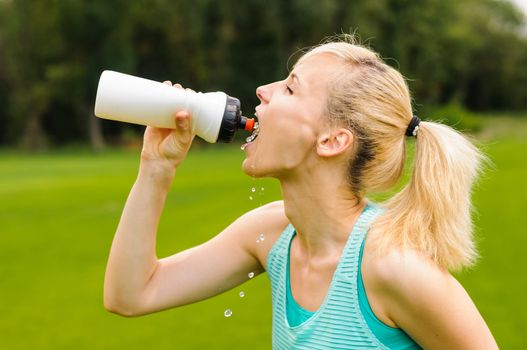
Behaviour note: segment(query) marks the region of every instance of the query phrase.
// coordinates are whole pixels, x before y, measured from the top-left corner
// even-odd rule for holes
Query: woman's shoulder
[[[448,296],[456,297],[465,290],[449,272],[438,265],[432,259],[413,249],[407,248],[394,248],[380,254],[374,251],[370,251],[363,261],[363,278],[372,307],[384,322],[392,326],[402,327],[401,320],[405,319],[407,315],[424,313],[448,303]]]
[[[392,249],[381,255],[371,254],[363,270],[369,300],[372,295],[378,311],[386,323],[402,328],[406,332],[423,347],[467,348],[471,346],[475,348],[496,348],[491,334],[473,302],[463,287],[446,269],[442,268],[429,257],[413,249]],[[366,283],[366,278],[369,283],[369,291]]]
[[[289,222],[285,214],[284,205],[283,201],[279,200],[265,204],[250,211],[244,214],[242,217],[245,220],[251,221],[259,226],[264,227],[269,229],[276,226],[281,227],[288,224]]]
[[[453,276],[446,270],[437,265],[432,259],[413,249],[407,248],[392,248],[380,254],[374,251],[371,253],[367,263],[370,280],[384,289],[397,290],[404,292],[415,293],[415,285],[453,279]]]
[[[246,236],[248,247],[252,254],[257,257],[261,265],[264,267],[266,266],[267,255],[278,238],[285,229],[289,225],[289,221],[285,214],[284,203],[280,200],[263,205],[248,212],[238,219],[245,223],[246,229]]]

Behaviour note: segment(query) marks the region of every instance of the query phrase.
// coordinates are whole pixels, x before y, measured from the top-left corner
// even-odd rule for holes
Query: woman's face
[[[341,66],[336,57],[326,54],[316,54],[300,61],[285,80],[279,81],[257,88],[256,93],[261,103],[255,108],[259,123],[259,133],[256,139],[245,146],[246,157],[243,163],[243,171],[252,176],[260,177],[264,176],[283,177],[295,170],[305,171],[316,157],[316,147],[317,136],[328,127],[325,122],[324,107],[326,103],[327,85]]]

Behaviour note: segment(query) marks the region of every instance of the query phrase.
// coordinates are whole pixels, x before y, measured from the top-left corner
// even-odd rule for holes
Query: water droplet
[[[248,275],[249,278],[253,278],[254,276],[254,272],[250,272]]]
[[[255,192],[256,190],[256,189],[254,186],[251,190],[251,192]]]
[[[256,243],[260,243],[260,240],[258,239],[257,238]]]
[[[257,241],[257,242],[260,241],[264,241],[265,239],[264,235],[263,233],[259,235]]]
[[[240,290],[239,295],[242,299],[245,295],[246,294],[242,291],[241,292]]]
[[[249,200],[253,200],[253,197],[251,196],[249,196]]]
[[[232,311],[230,309],[226,309],[224,312],[224,316],[227,317],[233,316],[232,315]]]
[[[261,191],[264,191],[264,187],[261,187]]]
[[[243,145],[241,145],[240,149],[243,150],[244,150],[246,146],[245,145],[244,143]]]

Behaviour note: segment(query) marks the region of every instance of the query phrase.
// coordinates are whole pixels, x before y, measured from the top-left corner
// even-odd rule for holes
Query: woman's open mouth
[[[257,121],[254,126],[252,134],[248,137],[246,138],[246,142],[249,143],[253,142],[257,137],[259,133],[259,125]]]

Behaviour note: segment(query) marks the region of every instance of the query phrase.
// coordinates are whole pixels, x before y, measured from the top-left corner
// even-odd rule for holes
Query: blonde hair
[[[379,253],[395,247],[415,249],[434,260],[439,266],[451,270],[455,270],[472,265],[477,257],[472,235],[471,206],[471,187],[478,174],[484,155],[461,134],[448,126],[433,122],[422,121],[416,137],[416,151],[411,179],[401,191],[382,204],[387,210],[375,223],[371,229],[382,234],[375,235]],[[405,80],[399,72],[383,62],[379,55],[371,50],[355,43],[352,37],[346,36],[344,41],[328,42],[310,50],[301,57],[297,63],[315,54],[332,54],[343,61],[342,72],[329,84],[326,111],[330,121],[348,126],[355,136],[355,152],[349,162],[349,183],[354,194],[361,200],[367,192],[379,192],[393,187],[402,176],[406,153],[405,132],[413,116],[409,90]]]

